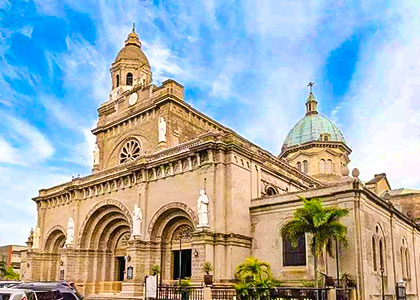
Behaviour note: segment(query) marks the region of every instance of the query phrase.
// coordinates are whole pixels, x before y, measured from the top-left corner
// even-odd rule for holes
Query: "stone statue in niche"
[[[209,226],[208,215],[208,210],[209,200],[204,190],[200,190],[200,195],[198,199],[197,200],[197,211],[199,222],[198,227],[207,227]]]
[[[132,215],[133,226],[132,231],[131,238],[135,239],[137,237],[141,236],[141,228],[143,217],[141,208],[136,204],[135,203],[134,208]]]
[[[74,221],[72,217],[70,217],[67,223],[67,238],[65,244],[66,246],[73,245],[74,243],[74,238],[75,226]]]
[[[166,142],[166,122],[164,118],[162,117],[160,117],[158,127],[158,142]]]
[[[39,249],[40,243],[40,236],[41,238],[40,229],[38,225],[37,225],[33,234],[33,244],[32,248],[35,249]]]
[[[99,156],[100,152],[99,148],[97,144],[95,144],[95,148],[93,152],[93,165],[99,165]]]

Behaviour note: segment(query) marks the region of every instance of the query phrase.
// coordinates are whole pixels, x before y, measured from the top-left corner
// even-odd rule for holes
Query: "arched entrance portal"
[[[61,279],[63,278],[59,278],[59,271],[61,263],[61,255],[60,251],[64,246],[66,238],[64,230],[61,226],[55,226],[47,233],[47,237],[44,246],[44,255],[48,262],[48,266],[45,271],[40,274],[41,280],[53,281]]]
[[[126,266],[125,259],[126,255],[127,241],[129,240],[131,232],[131,219],[128,213],[118,206],[114,204],[107,203],[96,208],[88,215],[88,219],[82,227],[80,241],[80,249],[87,250],[89,254],[89,258],[90,262],[85,271],[87,275],[86,282],[94,282],[100,286],[95,286],[95,292],[119,292],[121,289],[121,282],[125,280]],[[95,268],[89,267],[92,263],[96,266]]]
[[[169,283],[180,278],[191,277],[192,273],[193,258],[192,239],[194,228],[194,222],[191,220],[194,218],[187,209],[183,209],[184,207],[180,204],[176,206],[173,204],[175,206],[160,210],[160,214],[156,217],[150,234],[151,240],[159,241],[161,245],[161,280],[165,283]]]

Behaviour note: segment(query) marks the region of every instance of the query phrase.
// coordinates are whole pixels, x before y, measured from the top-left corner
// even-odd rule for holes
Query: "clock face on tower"
[[[131,106],[135,104],[136,104],[138,97],[137,93],[134,93],[130,95],[128,101],[129,105]]]

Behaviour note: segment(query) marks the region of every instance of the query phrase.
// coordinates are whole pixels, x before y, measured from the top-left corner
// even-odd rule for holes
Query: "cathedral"
[[[174,284],[178,278],[190,277],[193,283],[201,284],[204,272],[202,266],[205,261],[214,265],[213,279],[216,284],[227,284],[233,281],[236,267],[250,256],[270,263],[274,277],[287,285],[298,286],[314,280],[313,258],[309,249],[309,237],[304,235],[295,249],[280,236],[280,228],[302,204],[300,197],[321,198],[324,204],[349,209],[349,215],[342,219],[348,230],[349,247],[337,246],[338,259],[323,256],[320,260],[320,271],[334,278],[346,274],[355,281],[357,299],[382,299],[382,278],[387,299],[394,297],[396,284],[404,285],[409,299],[420,299],[420,228],[416,221],[420,214],[416,205],[420,191],[402,189],[392,190],[384,173],[366,182],[359,180],[359,170],[348,171],[351,150],[339,128],[319,113],[311,82],[308,98],[302,101],[302,118],[290,131],[277,155],[272,154],[197,110],[184,100],[184,86],[170,78],[157,87],[153,82],[151,67],[136,32],[132,30],[111,66],[112,87],[108,99],[98,107],[99,120],[92,132],[96,137],[92,174],[41,190],[33,200],[37,206],[37,225],[28,240],[29,248],[22,272],[25,280],[72,280],[85,296],[111,294],[115,297],[143,297],[144,278],[156,264],[161,269],[160,284]]]

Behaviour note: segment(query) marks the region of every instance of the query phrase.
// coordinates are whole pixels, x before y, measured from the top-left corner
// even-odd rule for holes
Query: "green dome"
[[[308,114],[297,123],[292,129],[287,136],[284,143],[282,149],[282,153],[288,148],[304,144],[309,142],[318,141],[324,140],[323,136],[327,136],[327,141],[337,142],[341,142],[345,143],[344,137],[341,131],[329,120],[325,117],[317,113],[311,113],[313,114]]]

